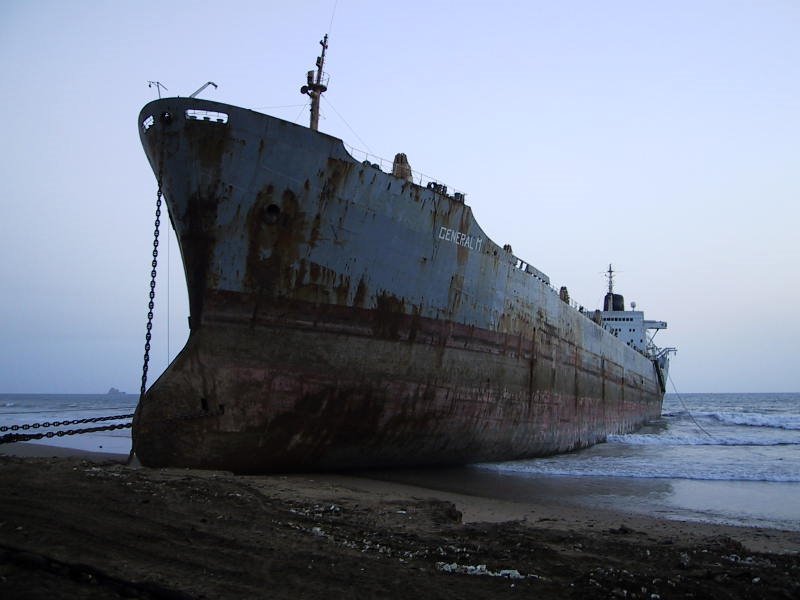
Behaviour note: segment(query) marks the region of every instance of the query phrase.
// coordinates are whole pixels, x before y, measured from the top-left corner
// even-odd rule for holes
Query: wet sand
[[[595,511],[599,509],[657,517],[673,520],[792,530],[800,532],[800,485],[793,483],[753,481],[685,480],[659,478],[545,475],[508,472],[489,467],[471,466],[432,469],[400,469],[369,472],[365,476],[438,490],[509,501],[522,504],[570,506]]]
[[[82,453],[29,444],[3,446],[0,458],[0,595],[11,598],[254,598],[415,597],[438,598],[491,598],[520,595],[544,598],[800,598],[800,532],[670,521],[622,511],[589,508],[558,501],[564,489],[544,489],[537,495],[464,494],[454,470],[407,472],[402,481],[387,481],[387,473],[335,474],[242,477],[228,473],[173,469],[155,470],[120,464],[123,457]],[[423,486],[426,479],[437,478],[444,490]]]

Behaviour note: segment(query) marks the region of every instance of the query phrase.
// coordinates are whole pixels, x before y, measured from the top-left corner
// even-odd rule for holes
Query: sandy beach
[[[376,597],[483,598],[518,596],[545,598],[796,598],[800,592],[800,536],[798,532],[669,521],[605,510],[588,510],[551,502],[516,502],[442,491],[374,478],[371,474],[314,474],[241,477],[229,473],[175,469],[154,470],[122,464],[121,456],[85,454],[30,444],[4,446],[0,469],[0,594],[12,598],[295,598]]]

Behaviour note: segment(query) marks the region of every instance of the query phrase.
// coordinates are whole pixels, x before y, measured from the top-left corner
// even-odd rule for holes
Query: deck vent
[[[226,113],[196,109],[187,109],[185,115],[187,120],[196,120],[215,123],[220,123],[224,124],[228,122],[228,114]]]

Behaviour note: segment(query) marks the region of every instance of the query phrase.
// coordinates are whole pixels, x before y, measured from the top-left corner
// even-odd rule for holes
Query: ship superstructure
[[[653,336],[648,337],[649,330],[655,332],[667,328],[667,323],[663,321],[644,320],[644,311],[637,311],[635,302],[631,304],[631,310],[625,310],[623,296],[614,292],[614,272],[612,267],[609,263],[607,274],[609,283],[608,291],[604,299],[603,310],[596,313],[604,327],[627,345],[646,355],[653,356],[660,352],[653,342]]]
[[[674,352],[675,348],[660,348],[654,342],[655,335],[658,331],[667,329],[667,323],[663,321],[645,320],[643,311],[636,311],[636,303],[632,301],[630,310],[625,310],[624,296],[614,292],[614,270],[610,263],[606,275],[608,282],[608,291],[604,299],[602,311],[595,311],[594,319],[608,331],[627,345],[654,361],[659,381],[662,391],[666,391],[666,380],[668,373],[669,355]]]

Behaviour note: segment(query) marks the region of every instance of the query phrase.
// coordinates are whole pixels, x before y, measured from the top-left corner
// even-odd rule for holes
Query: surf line
[[[483,241],[482,237],[473,236],[465,234],[459,231],[441,226],[438,233],[438,238],[462,246],[466,247],[474,251],[480,251]]]

